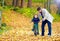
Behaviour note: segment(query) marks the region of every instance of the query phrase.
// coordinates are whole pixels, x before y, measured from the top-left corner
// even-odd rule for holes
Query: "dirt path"
[[[52,25],[52,36],[50,37],[47,35],[48,31],[47,25],[45,28],[46,32],[45,30],[45,36],[43,38],[41,35],[41,27],[39,27],[40,31],[40,36],[39,34],[36,38],[34,35],[32,31],[31,32],[32,26],[33,25],[29,22],[32,20],[20,14],[13,11],[10,11],[6,12],[6,11],[2,14],[5,14],[3,15],[4,17],[3,18],[3,22],[8,23],[6,24],[14,27],[13,29],[8,31],[4,33],[0,36],[0,41],[60,41],[60,22],[54,22]],[[40,23],[39,25],[41,25]]]

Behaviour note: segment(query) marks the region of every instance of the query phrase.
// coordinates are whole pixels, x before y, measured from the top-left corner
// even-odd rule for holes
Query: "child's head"
[[[35,13],[34,18],[38,18],[38,15],[36,14]]]

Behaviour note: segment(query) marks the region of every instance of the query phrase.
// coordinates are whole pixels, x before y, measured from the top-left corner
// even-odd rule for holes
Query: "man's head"
[[[40,14],[42,11],[40,7],[38,7],[37,10]]]

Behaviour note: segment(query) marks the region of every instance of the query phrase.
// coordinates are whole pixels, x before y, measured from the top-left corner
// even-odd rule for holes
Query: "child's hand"
[[[32,20],[31,23],[33,23]]]
[[[33,23],[31,20],[30,23]]]

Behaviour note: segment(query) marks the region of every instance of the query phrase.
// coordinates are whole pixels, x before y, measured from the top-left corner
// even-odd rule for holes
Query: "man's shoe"
[[[43,36],[45,35],[40,35]]]
[[[51,37],[51,35],[47,35],[50,37]]]
[[[48,35],[51,35],[49,32]]]
[[[50,34],[48,33],[48,35],[52,35]]]

